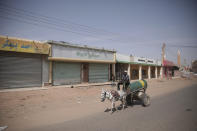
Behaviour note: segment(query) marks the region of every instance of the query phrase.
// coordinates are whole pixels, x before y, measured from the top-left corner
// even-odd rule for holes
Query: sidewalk
[[[23,91],[27,91],[42,90],[46,90],[50,88],[55,88],[53,89],[58,88],[71,88],[84,87],[99,86],[107,85],[111,85],[113,83],[111,82],[107,82],[103,83],[85,83],[73,85],[67,85],[53,86],[36,87],[31,87],[19,88],[5,89],[0,89],[0,93],[3,92],[10,92]]]
[[[5,89],[0,89],[0,93],[3,92],[10,92],[23,91],[27,91],[42,90],[46,90],[50,88],[73,88],[84,87],[89,88],[87,87],[97,86],[112,85],[112,82],[105,82],[103,83],[84,83],[72,85],[68,85],[52,86],[36,87],[29,87],[21,88]],[[144,79],[149,82],[152,81],[164,80],[163,81],[166,79],[159,79],[161,78],[155,79],[157,78],[154,78],[150,79]],[[179,77],[174,77],[171,79],[177,79],[181,77]],[[139,81],[137,80],[131,80],[130,82]],[[116,83],[117,85],[117,82],[113,82]]]

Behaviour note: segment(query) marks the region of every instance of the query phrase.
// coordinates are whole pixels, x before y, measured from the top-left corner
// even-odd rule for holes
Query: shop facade
[[[161,71],[162,66],[161,65],[161,61],[159,61],[152,59],[141,57],[131,56],[120,54],[116,54],[116,80],[120,80],[124,71],[126,71],[130,78],[130,80],[137,80],[146,79],[159,78],[162,70]]]
[[[0,36],[0,89],[11,88],[33,87],[40,87],[44,85],[43,84],[48,82],[48,65],[47,60],[50,50],[50,46],[49,44],[36,41],[27,40],[15,38],[10,37]]]
[[[168,60],[164,60],[163,63],[163,71],[164,77],[168,79],[177,75],[175,74],[180,72],[177,70],[179,70],[178,66],[176,66],[173,62]]]
[[[148,79],[157,78],[155,79],[159,78],[161,73],[162,73],[160,69],[162,68],[161,63],[161,61],[159,61],[152,59],[142,57],[130,56],[130,72],[131,80],[135,80],[140,79],[138,80],[144,79]]]
[[[51,44],[51,57],[47,58],[50,62],[50,73],[49,77],[50,81],[53,85],[63,85],[85,83],[96,83],[105,82],[109,81],[112,77],[112,75],[115,76],[115,51],[111,50],[102,49],[98,48],[94,48],[86,46],[70,44],[71,43],[52,41],[48,41],[49,44]]]

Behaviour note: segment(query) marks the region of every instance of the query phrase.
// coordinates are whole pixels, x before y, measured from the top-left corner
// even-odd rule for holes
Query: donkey
[[[114,108],[115,110],[115,102],[119,100],[121,101],[123,109],[126,107],[126,95],[127,97],[126,92],[122,91],[118,91],[114,90],[109,91],[102,89],[101,96],[101,102],[104,102],[106,98],[111,101],[112,105],[111,106],[111,111],[112,113]]]

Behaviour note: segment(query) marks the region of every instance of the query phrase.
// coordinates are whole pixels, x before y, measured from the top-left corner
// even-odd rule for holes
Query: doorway
[[[83,63],[83,82],[89,82],[88,73],[89,75],[89,64],[87,63]]]

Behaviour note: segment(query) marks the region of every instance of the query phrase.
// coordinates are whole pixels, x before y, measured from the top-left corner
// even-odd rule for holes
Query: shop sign
[[[50,46],[49,44],[38,42],[30,41],[26,40],[16,39],[4,37],[0,37],[0,50],[7,51],[23,52],[30,53],[45,54],[49,54]]]

